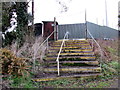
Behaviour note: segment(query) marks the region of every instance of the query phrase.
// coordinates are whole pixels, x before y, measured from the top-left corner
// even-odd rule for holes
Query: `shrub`
[[[0,53],[1,51],[0,56],[0,60],[2,67],[2,74],[6,75],[5,74],[13,75],[14,77],[14,75],[17,76],[22,76],[29,75],[28,68],[29,70],[29,66],[28,66],[25,58],[19,58],[14,55],[10,50],[6,49],[0,49]]]

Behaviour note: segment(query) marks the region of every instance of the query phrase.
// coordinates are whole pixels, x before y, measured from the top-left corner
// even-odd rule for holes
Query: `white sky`
[[[95,23],[101,25],[106,25],[106,21],[105,6],[105,0],[72,0],[70,3],[69,0],[58,0],[60,1],[64,1],[69,8],[67,12],[65,12],[61,13],[61,9],[62,9],[60,5],[59,5],[57,1],[56,3],[57,0],[34,0],[35,4],[34,13],[35,11],[34,18],[35,18],[34,21],[36,23],[40,23],[42,21],[53,21],[55,16],[59,24],[67,24],[80,23],[85,21],[85,8],[87,12],[87,21]],[[108,22],[108,26],[114,28],[118,29],[117,25],[118,23],[118,1],[120,1],[120,0],[106,0],[107,2],[107,10]]]

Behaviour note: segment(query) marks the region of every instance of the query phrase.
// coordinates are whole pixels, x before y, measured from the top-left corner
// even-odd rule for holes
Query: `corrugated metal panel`
[[[87,26],[89,30],[94,37],[95,38],[114,38],[118,37],[118,30],[116,30],[112,28],[104,26],[101,26],[93,23],[87,22]],[[91,36],[87,37],[90,38],[90,37]]]
[[[83,23],[79,23],[81,24],[71,24],[59,25],[58,28],[59,33],[58,36],[59,39],[63,39],[65,34],[67,31],[70,32],[69,38],[71,39],[76,38],[85,38],[85,24]],[[101,26],[90,22],[87,22],[87,27],[90,32],[93,36],[95,38],[117,38],[118,36],[118,30],[113,29],[105,26]],[[88,38],[90,38],[90,37],[87,33]]]
[[[78,38],[85,38],[85,24],[67,24],[65,25],[59,25],[58,28],[59,33],[58,36],[59,39],[63,39],[66,32],[67,32],[71,33],[69,35],[69,39]]]

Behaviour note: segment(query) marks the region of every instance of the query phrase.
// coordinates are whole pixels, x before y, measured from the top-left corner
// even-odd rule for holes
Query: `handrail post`
[[[56,61],[57,61],[57,64],[58,76],[60,75],[59,64],[59,62],[58,57]]]

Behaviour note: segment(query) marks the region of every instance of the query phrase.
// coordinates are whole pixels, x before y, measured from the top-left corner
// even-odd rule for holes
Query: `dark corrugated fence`
[[[118,30],[108,27],[104,26],[101,26],[93,23],[87,22],[87,27],[88,29],[95,38],[118,38]],[[89,38],[90,38],[89,34],[88,37]]]
[[[86,28],[85,23],[81,23],[79,24],[71,24],[59,25],[58,28],[58,39],[63,39],[66,32],[68,31],[70,33],[69,37],[70,39],[77,38],[85,38],[85,26]],[[110,28],[105,26],[101,26],[93,23],[87,22],[87,28],[93,36],[95,38],[118,38],[118,30]],[[91,36],[87,35],[88,38],[91,38],[89,37]]]
[[[83,24],[73,24],[59,25],[58,28],[58,37],[59,39],[63,39],[66,32],[69,32],[69,37],[70,39],[77,38],[84,38],[85,36],[85,24],[81,23]]]

